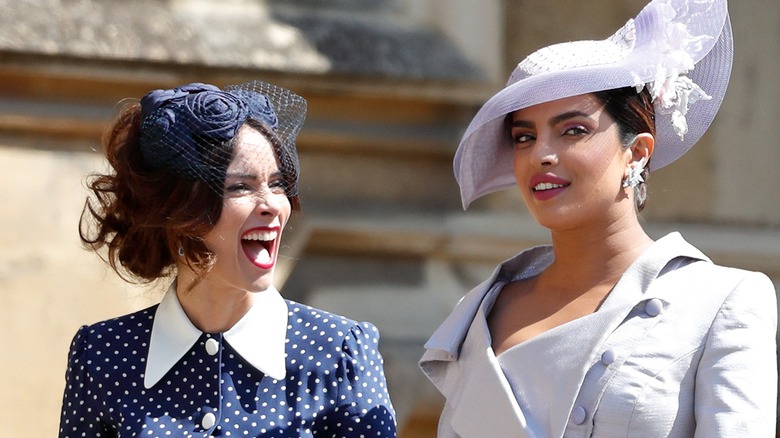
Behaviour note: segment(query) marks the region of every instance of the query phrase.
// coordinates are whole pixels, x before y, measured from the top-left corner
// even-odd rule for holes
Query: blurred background
[[[98,139],[121,98],[139,99],[146,91],[197,81],[225,85],[260,79],[287,87],[308,98],[310,113],[299,140],[303,210],[287,228],[276,283],[286,297],[378,325],[391,394],[398,412],[400,438],[433,437],[442,400],[416,366],[423,344],[461,296],[490,273],[496,263],[529,246],[545,243],[549,236],[525,212],[518,194],[512,189],[480,200],[467,212],[462,211],[451,163],[461,133],[481,104],[500,88],[518,61],[540,46],[571,39],[605,39],[641,9],[646,0],[227,0],[0,0],[0,310],[0,329],[9,343],[0,358],[0,420],[2,437],[56,436],[68,346],[78,327],[153,304],[160,298],[164,285],[129,286],[121,281],[93,254],[82,250],[76,230],[86,194],[84,179],[89,172],[104,170]],[[676,164],[652,174],[644,223],[654,238],[676,229],[719,263],[763,271],[780,287],[780,184],[777,118],[780,110],[780,3],[775,0],[733,1],[730,6],[736,50],[732,81],[721,112],[705,138]]]

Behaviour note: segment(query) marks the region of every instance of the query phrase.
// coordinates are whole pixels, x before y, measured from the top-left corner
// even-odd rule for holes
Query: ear
[[[647,163],[653,153],[655,141],[653,136],[649,133],[642,133],[637,135],[633,142],[629,148],[631,157],[630,158],[630,162],[637,162],[642,159],[644,163]]]

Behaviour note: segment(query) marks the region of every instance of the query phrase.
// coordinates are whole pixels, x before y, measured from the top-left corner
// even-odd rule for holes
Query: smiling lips
[[[262,269],[271,269],[274,265],[274,258],[275,244],[278,234],[278,229],[260,228],[256,228],[246,232],[241,239],[241,244],[245,254],[252,263]]]
[[[531,184],[531,188],[534,198],[541,201],[549,199],[557,195],[571,184],[567,181],[549,174],[547,175],[540,175],[532,178]]]

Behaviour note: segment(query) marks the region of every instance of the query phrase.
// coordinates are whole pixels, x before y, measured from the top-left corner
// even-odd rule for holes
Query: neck
[[[254,301],[254,294],[248,291],[234,288],[224,284],[217,284],[205,278],[191,287],[194,278],[180,271],[176,287],[177,296],[185,313],[195,327],[206,333],[219,333],[227,331],[235,325],[247,312],[251,308]]]
[[[555,260],[545,273],[549,281],[570,287],[574,284],[584,288],[607,284],[613,285],[628,268],[653,242],[640,226],[636,215],[626,215],[625,219],[616,221],[606,226],[602,224],[588,229],[566,230],[557,230],[552,232],[552,239],[555,256]]]

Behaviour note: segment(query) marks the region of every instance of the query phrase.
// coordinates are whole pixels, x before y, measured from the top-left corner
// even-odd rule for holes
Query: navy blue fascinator
[[[288,186],[288,195],[297,195],[298,160],[295,144],[295,139],[302,126],[306,113],[306,100],[291,91],[259,81],[227,87],[223,90],[213,85],[194,83],[166,90],[152,90],[141,99],[142,122],[140,144],[145,161],[153,168],[169,170],[188,179],[204,181],[221,194],[223,188],[225,172],[233,156],[233,140],[241,127],[249,118],[261,123],[278,141],[271,141],[282,166],[282,171],[293,175],[293,184]]]

